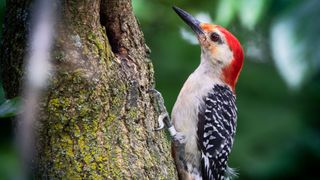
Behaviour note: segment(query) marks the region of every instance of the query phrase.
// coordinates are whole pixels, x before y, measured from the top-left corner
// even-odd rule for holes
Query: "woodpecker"
[[[228,156],[232,147],[236,130],[237,114],[235,87],[243,64],[244,56],[242,48],[237,38],[224,28],[218,25],[203,23],[199,21],[183,10],[177,7],[173,7],[174,11],[189,25],[196,35],[201,47],[201,59],[200,64],[192,74],[188,77],[181,90],[176,101],[171,114],[172,123],[165,122],[174,141],[172,151],[178,173],[179,179],[198,179],[213,180],[230,179],[229,175],[234,175],[234,171],[227,166]],[[162,120],[168,115],[166,114],[158,119],[163,128]]]

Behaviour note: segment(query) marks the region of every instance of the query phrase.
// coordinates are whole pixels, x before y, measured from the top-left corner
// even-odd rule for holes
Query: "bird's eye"
[[[214,34],[213,32],[210,36],[210,38],[213,42],[217,42],[222,43],[221,39],[219,35],[220,34],[218,34],[214,32]]]

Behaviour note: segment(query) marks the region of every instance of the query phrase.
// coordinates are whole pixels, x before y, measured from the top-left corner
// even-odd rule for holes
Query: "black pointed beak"
[[[201,22],[199,21],[191,15],[185,11],[175,6],[173,6],[174,11],[182,18],[182,20],[186,22],[198,36],[203,35],[201,34],[205,34],[204,33],[200,26]]]

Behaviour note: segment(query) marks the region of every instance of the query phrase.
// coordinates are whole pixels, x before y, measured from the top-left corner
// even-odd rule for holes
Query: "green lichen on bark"
[[[40,158],[48,158],[39,160],[40,172],[61,177],[105,178],[120,179],[127,177],[131,177],[144,178],[150,176],[150,178],[161,177],[158,172],[161,172],[159,165],[166,161],[171,161],[169,143],[164,141],[164,136],[153,131],[154,123],[150,122],[148,129],[146,129],[145,121],[150,121],[154,120],[156,115],[154,112],[149,114],[141,110],[139,106],[126,109],[124,108],[127,103],[128,88],[130,84],[123,80],[121,71],[107,71],[116,73],[102,73],[101,77],[96,82],[83,75],[79,71],[73,72],[67,72],[56,74],[54,82],[50,87],[47,103],[42,111],[44,113],[41,117],[44,129],[39,132],[41,140],[40,149],[44,155],[40,154]],[[169,170],[167,173],[160,174],[164,177],[174,177],[174,169]],[[117,65],[108,67],[111,69],[120,67]],[[150,101],[143,104],[151,106]],[[167,151],[159,154],[159,150]],[[154,148],[154,150],[148,150],[148,148]],[[157,145],[160,141],[162,146]]]
[[[123,10],[116,23],[119,19],[121,26],[112,28],[112,31],[108,25],[101,26],[100,21],[100,0],[94,1],[83,0],[79,1],[61,1],[61,12],[62,16],[57,23],[57,33],[52,58],[54,72],[49,81],[47,89],[42,96],[36,129],[37,138],[34,176],[40,178],[67,179],[122,179],[126,178],[141,179],[171,179],[176,177],[173,161],[170,154],[170,145],[163,132],[155,132],[157,113],[152,104],[152,98],[147,91],[154,87],[153,70],[152,64],[147,56],[149,50],[145,46],[142,34],[132,13],[131,1],[126,0],[120,1],[110,0],[101,2],[109,8],[107,14]],[[111,47],[110,42],[115,43],[120,47]],[[8,82],[11,90],[16,84]],[[121,48],[116,52],[114,48]],[[15,61],[15,59],[8,59],[8,61]]]

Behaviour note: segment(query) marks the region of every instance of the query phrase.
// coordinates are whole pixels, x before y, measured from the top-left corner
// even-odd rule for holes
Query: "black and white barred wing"
[[[201,160],[202,172],[203,179],[224,179],[224,175],[226,171],[227,167],[227,162],[228,156],[231,150],[232,145],[236,127],[237,111],[235,104],[235,97],[232,92],[228,87],[216,85],[213,89],[204,100],[205,103],[202,106],[198,115],[199,120],[198,123],[198,145],[200,150],[202,154]]]

